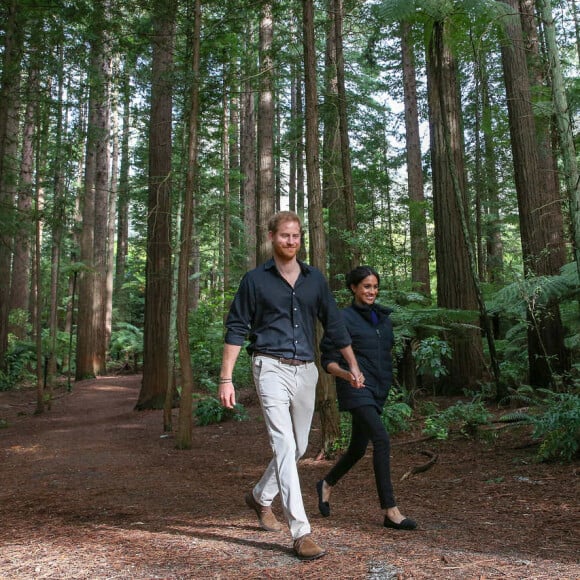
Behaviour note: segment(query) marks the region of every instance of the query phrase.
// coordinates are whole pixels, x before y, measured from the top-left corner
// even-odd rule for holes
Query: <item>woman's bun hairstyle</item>
[[[357,286],[362,280],[369,276],[374,275],[377,279],[380,286],[380,277],[378,273],[372,267],[368,266],[359,266],[348,273],[345,280],[346,288],[352,292],[351,286],[353,285]]]

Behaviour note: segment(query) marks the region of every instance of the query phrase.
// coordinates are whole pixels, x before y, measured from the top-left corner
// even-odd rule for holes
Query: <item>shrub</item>
[[[198,425],[203,426],[222,422],[229,419],[236,421],[244,421],[248,419],[248,415],[243,405],[237,403],[233,409],[226,409],[215,397],[203,397],[198,402],[195,411],[195,415]]]
[[[435,378],[439,378],[448,374],[447,368],[445,366],[445,361],[452,359],[452,350],[448,342],[440,339],[435,336],[430,336],[422,340],[413,354],[417,367],[417,372],[419,375],[430,374]]]
[[[572,461],[578,453],[580,448],[580,395],[574,392],[555,393],[547,389],[534,389],[530,386],[524,385],[512,393],[508,399],[526,405],[523,409],[508,413],[501,418],[502,421],[518,424],[530,424],[533,428],[532,437],[541,442],[535,458],[539,461]]]
[[[34,343],[22,341],[15,341],[9,347],[4,357],[5,365],[5,370],[0,372],[0,391],[7,391],[13,389],[26,380],[32,377],[29,369],[33,364],[36,365],[36,348]]]
[[[478,426],[488,424],[491,418],[491,414],[486,408],[482,401],[466,403],[460,402],[434,415],[426,418],[423,432],[426,436],[430,436],[442,440],[447,439],[452,428],[456,429],[464,436],[470,438],[475,435]]]

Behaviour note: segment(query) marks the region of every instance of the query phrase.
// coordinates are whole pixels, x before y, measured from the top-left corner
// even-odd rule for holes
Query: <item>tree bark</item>
[[[149,133],[149,186],[147,232],[147,255],[146,274],[143,381],[136,409],[163,409],[166,392],[170,383],[170,371],[168,361],[170,320],[172,256],[171,238],[172,102],[172,81],[174,35],[177,0],[156,0],[153,6],[153,20],[154,24],[150,128]]]
[[[256,201],[256,136],[254,90],[252,80],[252,72],[256,70],[248,46],[244,57],[247,74],[244,81],[241,103],[242,112],[241,117],[241,135],[240,158],[242,179],[241,190],[245,236],[245,245],[247,257],[246,269],[253,269],[257,264],[257,227],[256,218],[257,214]],[[251,45],[252,33],[251,24],[248,24],[248,44]]]
[[[346,198],[343,194],[343,183],[341,153],[338,81],[337,76],[337,59],[336,40],[337,28],[335,21],[334,0],[330,0],[329,3],[325,53],[325,90],[322,117],[324,126],[323,143],[322,181],[323,193],[323,205],[328,211],[328,223],[329,283],[333,291],[343,287],[341,277],[351,269],[350,253],[345,234],[348,230],[346,202]]]
[[[518,201],[524,271],[526,276],[557,274],[561,263],[561,233],[557,229],[559,220],[555,214],[554,204],[559,201],[545,195],[541,174],[528,71],[519,11],[519,1],[509,0],[505,3],[512,9],[512,14],[504,19],[507,39],[502,46],[502,60],[507,97],[514,168],[514,175]],[[532,385],[545,387],[552,383],[554,372],[565,372],[569,366],[569,357],[563,342],[564,336],[558,305],[551,304],[542,312],[535,307],[535,296],[528,296],[528,346],[529,380]]]
[[[325,273],[326,269],[326,250],[322,209],[322,201],[320,177],[318,121],[318,103],[316,81],[316,65],[313,0],[305,0],[303,4],[303,33],[305,77],[305,91],[306,167],[308,190],[308,208],[310,243],[310,263]],[[339,418],[334,383],[326,372],[320,369],[316,398],[321,424],[323,452],[327,452],[340,433]],[[316,344],[319,345],[322,334],[321,325],[318,323]],[[320,360],[318,351],[315,359]]]
[[[411,277],[413,288],[427,296],[431,295],[426,220],[426,206],[425,202],[421,153],[415,67],[410,23],[402,22],[400,31],[401,41],[404,98],[406,151],[407,161],[407,175],[409,198],[410,239],[411,243]]]
[[[81,260],[85,267],[80,276],[79,285],[79,300],[77,324],[77,345],[76,376],[77,380],[96,376],[106,371],[105,303],[107,219],[109,176],[109,106],[110,56],[106,28],[109,7],[107,0],[101,0],[92,4],[95,11],[92,22],[93,29],[89,77],[90,86],[89,107],[89,117],[86,152],[87,157],[83,206],[83,220],[81,236]]]
[[[455,61],[446,40],[448,23],[436,20],[428,47],[428,59],[427,66],[431,148],[433,180],[433,199],[435,230],[435,246],[437,265],[437,298],[439,306],[452,309],[477,310],[478,306],[475,284],[471,274],[468,251],[469,240],[462,227],[461,212],[468,215],[465,193],[464,147],[461,129],[461,115]],[[461,336],[456,332],[447,336],[453,351],[453,356],[448,366],[449,374],[443,386],[445,394],[461,394],[465,387],[474,387],[484,375],[483,351],[479,331],[464,329]],[[460,209],[456,196],[457,188],[461,193],[462,197]],[[449,155],[454,163],[450,166]],[[472,322],[477,326],[477,319]]]
[[[189,342],[189,334],[188,323],[189,319],[188,302],[189,261],[191,245],[192,226],[194,217],[194,200],[198,158],[199,88],[201,9],[201,0],[195,0],[194,7],[194,18],[192,76],[193,82],[191,90],[191,104],[188,122],[188,159],[183,209],[183,218],[179,259],[177,311],[177,326],[178,344],[181,373],[181,392],[178,431],[176,438],[176,446],[181,449],[190,449],[192,444],[192,397],[194,381]]]
[[[0,206],[4,215],[4,223],[10,224],[14,217],[14,200],[16,192],[18,173],[18,130],[20,103],[21,64],[24,36],[24,9],[20,1],[8,0],[5,8],[7,16],[4,26],[4,48],[3,46],[0,86]],[[0,235],[0,370],[5,368],[5,356],[8,346],[9,308],[11,265],[12,232],[5,230]]]
[[[262,0],[261,9],[259,43],[261,85],[260,86],[258,112],[258,159],[259,167],[258,171],[257,222],[257,262],[261,263],[267,260],[271,254],[271,249],[268,239],[268,222],[275,209],[273,136],[274,124],[273,55],[273,24],[272,4],[271,0]]]

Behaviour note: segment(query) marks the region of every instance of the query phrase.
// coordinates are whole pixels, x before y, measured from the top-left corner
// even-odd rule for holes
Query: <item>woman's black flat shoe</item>
[[[395,523],[386,516],[385,515],[384,522],[384,527],[389,528],[400,530],[413,530],[417,528],[417,523],[413,520],[409,518],[406,518],[399,523]]]
[[[330,516],[330,506],[328,502],[323,501],[323,497],[322,493],[323,491],[323,487],[324,479],[317,482],[316,486],[318,497],[318,507],[320,512],[323,517],[327,517]]]

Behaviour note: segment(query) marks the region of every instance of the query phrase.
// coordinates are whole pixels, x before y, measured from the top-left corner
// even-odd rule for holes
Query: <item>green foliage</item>
[[[352,415],[348,412],[341,412],[339,416],[340,425],[339,426],[340,433],[337,439],[333,443],[331,447],[331,452],[340,452],[344,450],[348,447],[350,440],[352,432]]]
[[[430,374],[437,378],[448,375],[448,372],[445,366],[445,361],[452,359],[452,350],[448,342],[435,336],[431,336],[422,340],[417,348],[413,353],[414,358],[417,366],[417,373],[421,375]]]
[[[538,461],[547,461],[556,460],[571,461],[578,453],[580,445],[580,397],[576,394],[547,392],[549,393],[538,415],[531,415],[530,420],[534,428],[533,437],[537,439],[542,439],[537,455]]]
[[[244,421],[248,420],[248,413],[242,404],[236,404],[233,409],[226,409],[215,397],[204,397],[199,400],[195,409],[195,415],[198,425],[203,426],[222,422],[230,419],[236,421]]]
[[[134,361],[143,355],[143,330],[131,324],[124,322],[120,322],[115,324],[112,334],[110,344],[110,356],[114,359],[120,359],[127,361],[130,359]]]
[[[220,370],[223,347],[224,326],[223,321],[223,304],[221,300],[214,303],[208,301],[200,303],[197,309],[191,313],[189,329],[192,365],[196,383],[212,393],[217,393],[217,380]],[[233,380],[236,386],[247,386],[252,384],[251,370],[246,351],[242,349],[234,370]]]
[[[478,426],[488,424],[491,418],[491,414],[486,408],[483,402],[478,401],[467,403],[459,402],[435,415],[426,418],[423,431],[424,435],[434,437],[437,439],[444,440],[448,439],[451,429],[459,431],[465,437],[471,438],[475,435]]]
[[[405,393],[393,388],[390,389],[387,402],[383,409],[381,419],[386,429],[390,434],[394,434],[405,431],[408,431],[410,427],[409,422],[412,416],[413,412],[412,408],[405,402]]]
[[[4,360],[6,365],[4,370],[0,370],[0,391],[7,391],[13,389],[26,380],[32,379],[32,375],[29,369],[32,365],[36,366],[36,348],[33,342],[19,341],[13,341],[10,345],[5,355]]]
[[[562,267],[559,275],[523,278],[500,289],[488,303],[488,310],[490,314],[502,314],[525,320],[528,310],[533,312],[544,307],[550,303],[580,299],[580,285],[578,279],[578,274],[575,261]]]
[[[572,461],[578,454],[580,447],[580,395],[576,392],[556,393],[547,389],[534,389],[529,386],[523,386],[510,394],[509,400],[526,406],[522,409],[502,415],[501,421],[515,423],[528,424],[533,427],[532,437],[541,442],[535,458],[539,461]]]

